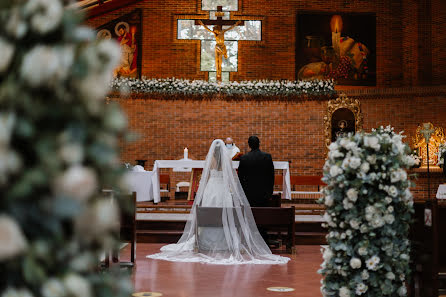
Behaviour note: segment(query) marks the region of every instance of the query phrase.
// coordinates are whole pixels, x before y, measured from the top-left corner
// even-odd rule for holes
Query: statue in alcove
[[[340,108],[335,111],[332,116],[332,131],[331,136],[332,134],[331,142],[336,141],[340,137],[344,137],[351,133],[356,133],[355,126],[355,117],[353,113],[350,109],[346,108]]]

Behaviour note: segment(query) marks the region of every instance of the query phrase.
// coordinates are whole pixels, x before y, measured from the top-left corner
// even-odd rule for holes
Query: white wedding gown
[[[197,262],[215,264],[283,264],[288,262],[290,258],[273,255],[261,236],[257,228],[247,199],[243,191],[236,173],[232,167],[232,163],[228,156],[223,140],[214,140],[207,156],[198,191],[182,236],[177,244],[170,244],[161,248],[161,252],[153,255],[147,255],[148,258],[182,262]],[[217,208],[219,221],[221,216],[221,222],[217,227],[201,226],[197,223],[197,206],[202,209]],[[200,253],[196,250],[198,245],[200,249]]]

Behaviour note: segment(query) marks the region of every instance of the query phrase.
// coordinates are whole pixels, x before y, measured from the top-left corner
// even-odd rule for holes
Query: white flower
[[[117,229],[119,225],[119,211],[116,205],[113,201],[109,199],[104,198],[95,201],[93,205],[88,208],[82,215],[77,218],[76,225],[77,233],[81,236],[87,240],[92,239],[106,232]]]
[[[369,274],[367,270],[363,270],[361,273],[361,277],[363,280],[367,280],[369,278]]]
[[[390,280],[394,280],[395,278],[395,274],[392,272],[387,272],[386,274],[386,278]]]
[[[346,210],[353,208],[354,205],[347,199],[343,199],[343,208]]]
[[[41,292],[43,297],[61,297],[66,296],[66,292],[63,283],[59,280],[54,278],[50,278],[43,284],[41,288]]]
[[[330,169],[330,174],[333,178],[334,177],[338,175],[343,173],[343,171],[339,166],[335,165],[333,165]]]
[[[14,46],[5,40],[4,38],[0,37],[0,54],[1,52],[0,59],[0,74],[7,70],[8,67],[11,63],[12,58],[14,54]]]
[[[332,258],[334,255],[334,254],[330,247],[326,247],[324,250],[323,254],[323,258],[325,262],[329,262]]]
[[[30,16],[31,29],[41,34],[45,34],[52,31],[57,28],[60,24],[63,16],[63,8],[59,0],[30,0],[25,6],[25,12],[27,16]]]
[[[386,214],[388,215],[385,215],[383,219],[384,219],[384,221],[388,224],[392,224],[395,220],[395,219],[394,215],[390,214]]]
[[[9,144],[12,132],[13,127],[15,122],[15,114],[11,113],[0,113],[0,146],[6,146]]]
[[[353,219],[349,221],[350,226],[354,229],[359,229],[360,223],[357,219]]]
[[[92,292],[90,284],[86,279],[76,274],[71,273],[64,278],[64,284],[70,296],[77,297],[92,297]]]
[[[390,211],[390,213],[394,212],[394,207],[393,206],[389,206],[387,209],[389,213]]]
[[[368,155],[367,158],[366,158],[369,163],[373,165],[377,163],[376,162],[377,158],[375,154],[371,154],[373,155]]]
[[[348,193],[346,193],[349,200],[353,202],[356,202],[358,197],[358,191],[356,189],[352,188],[351,188],[346,192]]]
[[[1,297],[33,297],[34,295],[28,290],[24,288],[18,289],[9,287],[2,293]]]
[[[28,52],[23,59],[20,71],[23,78],[31,87],[38,87],[56,84],[59,80],[65,78],[60,76],[68,73],[67,65],[62,61],[60,53],[54,48],[40,45],[35,47]]]
[[[393,185],[389,187],[388,191],[387,191],[390,196],[395,197],[398,195],[398,189],[394,186]]]
[[[398,289],[398,292],[399,296],[406,296],[407,294],[407,290],[405,286],[404,285],[402,286]]]
[[[347,287],[341,287],[339,291],[339,297],[349,297],[351,296],[350,291]]]
[[[335,142],[332,142],[329,146],[329,150],[332,151],[337,151],[339,149],[339,145]]]
[[[381,147],[379,143],[379,139],[377,137],[373,136],[365,136],[364,139],[364,145],[373,149],[376,151],[378,151],[380,148]],[[373,164],[369,159],[368,161],[372,164]]]
[[[361,165],[360,170],[363,173],[367,173],[369,171],[370,167],[370,166],[368,162],[365,162]]]
[[[388,204],[392,203],[393,199],[391,197],[387,196],[386,198],[385,196],[385,202]]]
[[[12,258],[24,252],[27,247],[27,243],[23,233],[16,221],[13,218],[3,214],[4,215],[0,215],[0,261]]]
[[[408,255],[403,253],[403,254],[400,255],[400,258],[403,260],[409,260],[410,258]]]
[[[358,258],[352,258],[350,261],[350,266],[354,269],[358,269],[360,268],[362,264],[360,259]]]
[[[395,183],[401,181],[405,181],[407,178],[407,174],[404,170],[400,169],[393,171],[390,174],[391,183]]]
[[[373,256],[367,260],[366,261],[366,265],[369,270],[376,270],[378,269],[378,265],[380,262],[380,258],[377,256]]]
[[[367,248],[365,247],[360,247],[358,250],[358,254],[362,256],[367,255],[368,253]]]
[[[81,163],[84,157],[84,153],[83,148],[80,144],[76,143],[70,143],[62,146],[59,151],[59,154],[62,159],[69,164],[77,164]]]
[[[54,191],[56,195],[66,195],[77,199],[80,201],[84,201],[88,199],[97,189],[97,180],[95,172],[92,169],[78,165],[75,165],[68,168],[61,176],[57,177],[54,186]]]
[[[343,169],[344,168],[348,168],[357,169],[361,164],[361,159],[356,157],[347,157],[349,158],[345,158],[342,164]]]
[[[355,295],[361,295],[365,293],[367,291],[368,287],[369,286],[367,286],[363,283],[359,283],[356,287],[355,293],[357,294]]]
[[[333,197],[330,195],[326,195],[325,198],[325,205],[329,207],[333,205],[334,201]]]

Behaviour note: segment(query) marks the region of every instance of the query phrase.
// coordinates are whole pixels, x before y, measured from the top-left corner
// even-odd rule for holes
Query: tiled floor
[[[321,278],[317,271],[322,260],[319,246],[297,246],[297,255],[288,255],[293,259],[284,265],[238,265],[226,266],[191,263],[178,263],[144,258],[149,254],[156,253],[163,244],[145,244],[139,243],[137,247],[136,267],[134,271],[135,292],[159,292],[168,297],[217,297],[221,296],[240,297],[285,296],[308,297],[321,296],[319,288]],[[295,288],[295,292],[273,292],[267,291],[267,287],[290,287]],[[122,253],[128,255],[128,246]]]

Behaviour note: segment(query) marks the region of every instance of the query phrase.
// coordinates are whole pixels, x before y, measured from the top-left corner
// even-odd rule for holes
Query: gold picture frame
[[[352,132],[357,132],[362,130],[363,124],[363,116],[361,112],[360,101],[357,99],[352,98],[348,98],[345,94],[341,93],[338,98],[328,101],[327,108],[327,112],[324,117],[325,135],[325,144],[327,148],[331,143],[333,139],[333,130],[332,122],[333,116],[336,111],[344,110],[348,110],[353,114],[353,118],[354,126]],[[346,123],[346,120],[341,120],[338,122]]]
[[[439,127],[435,127],[432,123],[429,122],[429,129],[432,129],[434,131],[429,140],[429,166],[437,166],[438,158],[437,153],[438,155],[438,149],[440,144],[446,142],[446,137],[443,128]],[[422,160],[421,167],[427,167],[427,153],[426,142],[424,137],[422,133],[423,127],[421,123],[417,128],[415,135],[412,139],[412,144],[414,149],[419,149],[419,155]]]

